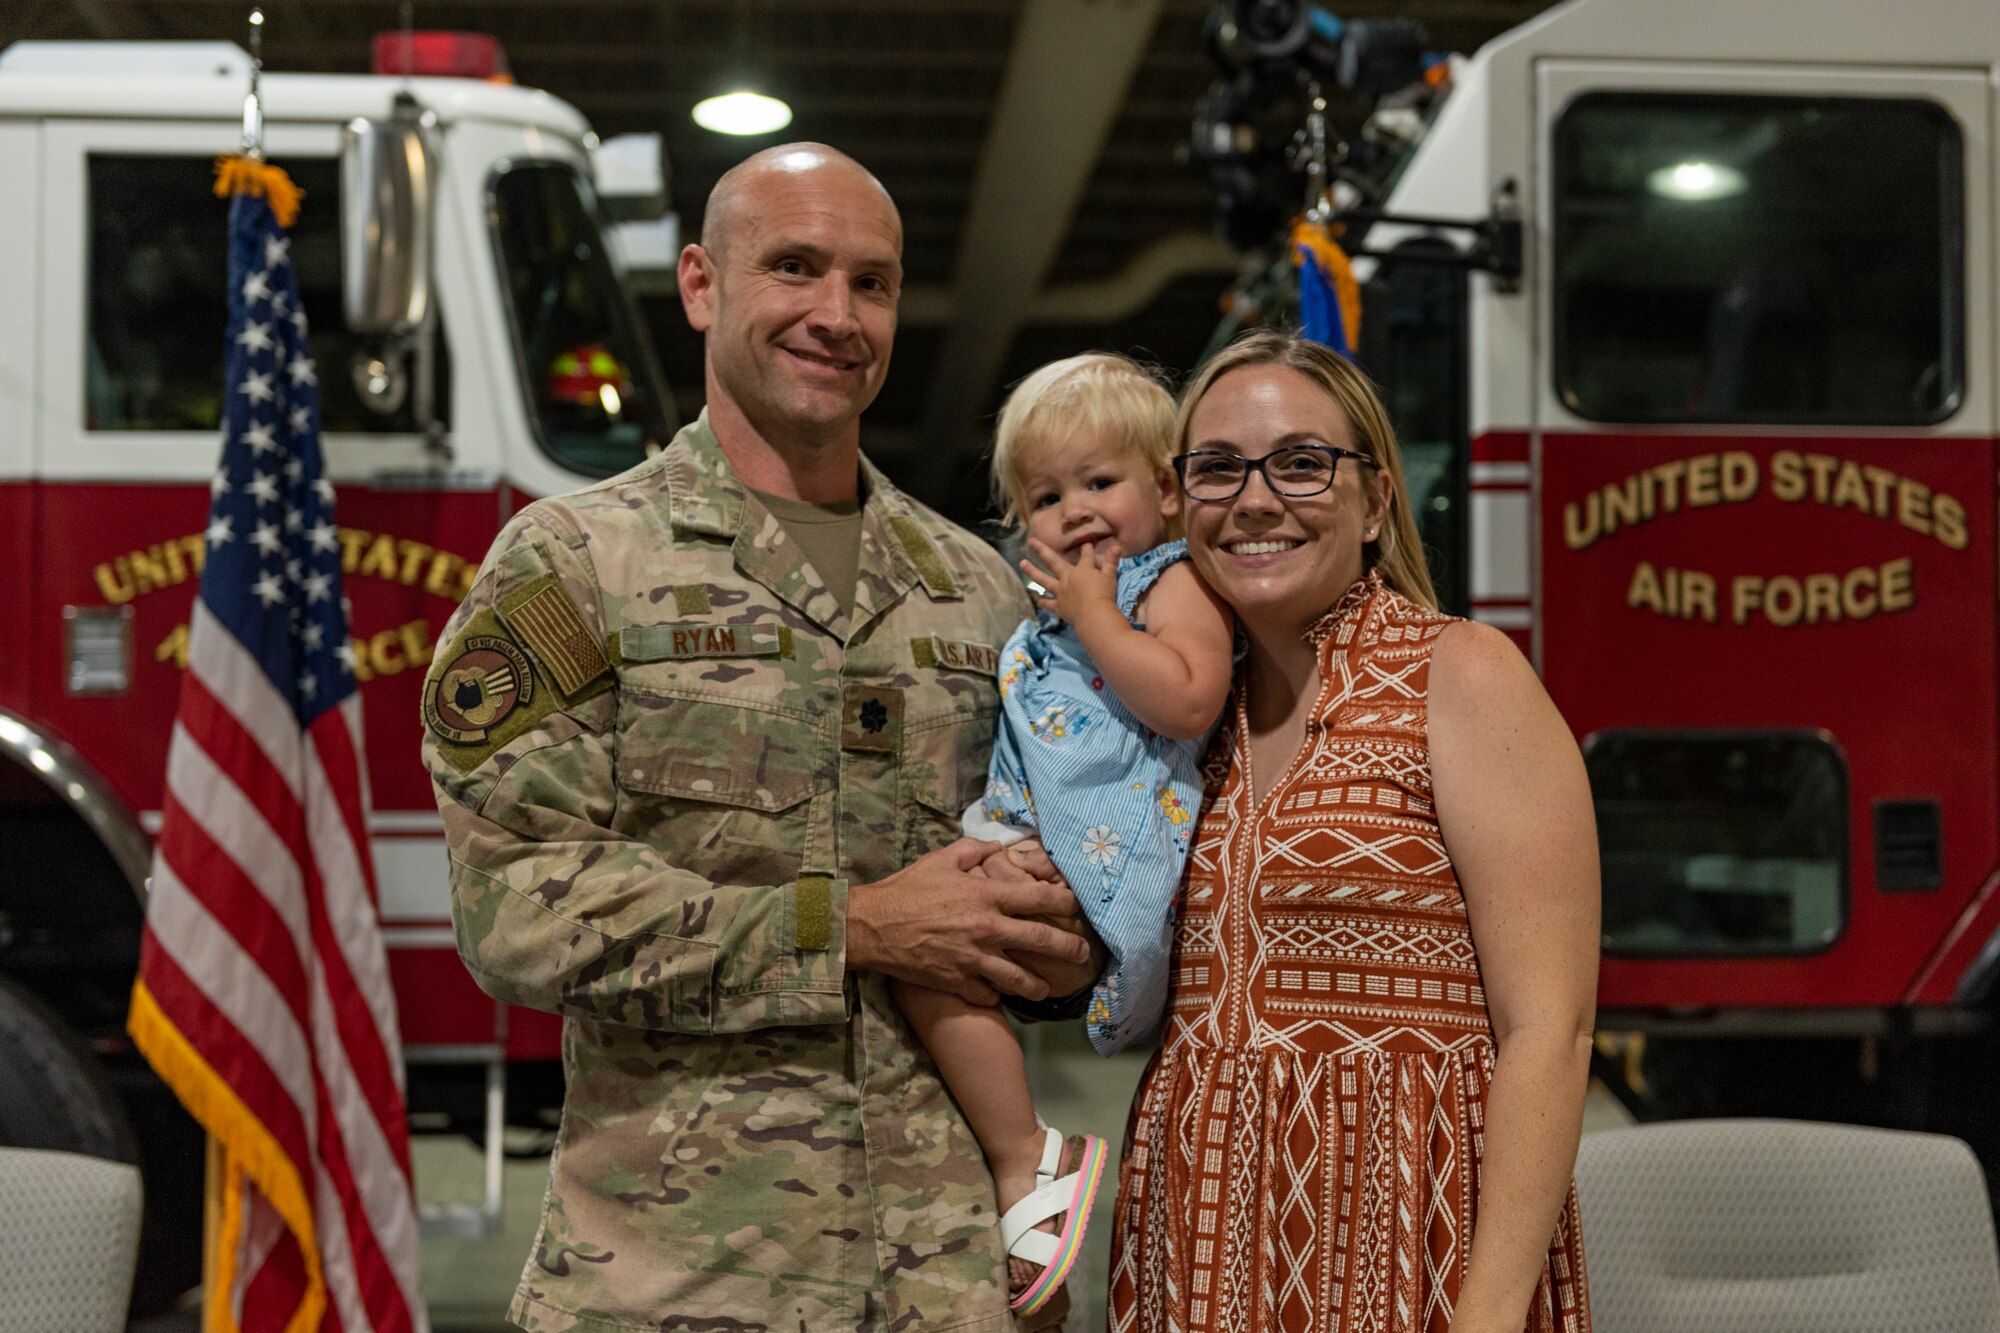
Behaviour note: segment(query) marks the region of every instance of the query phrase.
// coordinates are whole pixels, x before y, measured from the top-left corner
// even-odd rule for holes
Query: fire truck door
[[[1544,679],[1587,750],[1603,848],[1606,953],[1600,1001],[1607,1008],[1891,1005],[1903,998],[2000,861],[1996,808],[1995,447],[1993,97],[1987,72],[1543,60],[1534,83],[1536,383],[1532,451],[1537,493],[1536,648]]]

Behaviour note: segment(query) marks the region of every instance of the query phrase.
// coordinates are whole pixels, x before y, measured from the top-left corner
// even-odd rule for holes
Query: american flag
[[[417,1284],[418,1253],[398,1032],[368,842],[361,724],[330,484],[322,475],[316,379],[287,238],[271,206],[287,189],[248,194],[239,187],[230,207],[229,306],[222,458],[213,482],[204,563],[168,768],[130,1028],[139,1047],[214,1139],[223,1164],[220,1233],[211,1266],[206,1331],[420,1330],[428,1326]],[[226,159],[223,179],[268,180],[276,167]]]

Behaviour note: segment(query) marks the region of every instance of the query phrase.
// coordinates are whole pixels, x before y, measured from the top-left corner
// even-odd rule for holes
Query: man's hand
[[[1084,939],[1090,947],[1089,957],[1081,963],[1035,955],[1016,955],[1013,960],[1046,983],[1050,997],[1067,998],[1096,983],[1107,959],[1105,948],[1079,910],[1064,916],[1040,918],[1061,930]],[[1025,879],[1068,886],[1038,838],[1028,837],[988,856],[978,872],[995,879],[1019,881]]]
[[[1091,953],[1087,941],[1040,918],[1063,918],[1077,915],[1076,901],[1065,885],[1046,883],[1020,870],[1021,878],[998,878],[972,873],[999,850],[994,843],[962,838],[876,883],[850,887],[847,916],[847,959],[850,969],[868,969],[958,996],[973,1004],[997,1005],[1000,991],[1037,1001],[1050,995],[1049,983],[1016,960],[1013,954],[1049,962],[1085,963]]]
[[[1117,572],[1120,553],[1116,542],[1105,542],[1100,549],[1095,543],[1085,543],[1073,562],[1034,537],[1029,539],[1028,546],[1035,559],[1021,561],[1020,568],[1046,591],[1046,595],[1035,599],[1038,606],[1074,624],[1107,611],[1123,622],[1116,603]]]

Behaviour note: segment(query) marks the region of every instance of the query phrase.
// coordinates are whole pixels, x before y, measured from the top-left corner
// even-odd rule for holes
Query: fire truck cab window
[[[491,215],[531,413],[544,448],[569,469],[595,475],[611,475],[643,461],[649,445],[664,446],[673,435],[651,350],[620,286],[586,185],[572,168],[554,163],[515,163],[496,174],[491,187]]]
[[[1599,733],[1586,744],[1586,763],[1594,798],[1602,862],[1604,948],[1613,954],[1665,956],[1760,956],[1813,953],[1830,946],[1846,927],[1848,890],[1848,782],[1844,759],[1833,745],[1817,734],[1785,732],[1730,733],[1627,731]]]
[[[87,430],[212,433],[219,428],[225,354],[228,201],[215,198],[213,157],[92,154],[88,160],[89,217],[88,310],[84,412]],[[291,254],[307,316],[324,432],[407,433],[417,430],[410,394],[391,413],[379,414],[363,403],[349,367],[378,341],[347,332],[342,314],[338,161],[320,158],[279,161],[305,195],[291,235]],[[435,406],[440,419],[449,423],[449,367],[444,336],[437,339]]]
[[[1452,614],[1468,614],[1468,569],[1465,501],[1467,465],[1466,281],[1462,271],[1414,260],[1382,264],[1364,291],[1364,314],[1359,361],[1381,386],[1402,457],[1410,499],[1441,607]],[[1451,250],[1437,241],[1415,240],[1396,247],[1399,255]]]
[[[1711,422],[1888,425],[1932,424],[1953,412],[1962,390],[1963,199],[1960,128],[1940,106],[1925,100],[1608,93],[1582,95],[1565,110],[1555,129],[1553,150],[1555,387],[1570,410],[1591,420],[1628,423]]]

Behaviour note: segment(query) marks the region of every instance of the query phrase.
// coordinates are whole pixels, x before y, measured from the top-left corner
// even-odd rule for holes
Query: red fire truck
[[[1386,386],[1447,598],[1516,637],[1584,746],[1601,836],[1604,902],[1600,1072],[1639,1115],[1783,1114],[1940,1129],[1972,1139],[1991,1169],[2000,1159],[2000,748],[1996,695],[1996,444],[2000,438],[1995,276],[2000,26],[1990,0],[1911,0],[1890,10],[1853,0],[1747,5],[1727,0],[1572,0],[1430,76],[1428,91],[1385,96],[1350,156],[1327,171],[1368,291],[1360,359]],[[1225,157],[1218,181],[1252,181],[1252,86],[1276,60],[1352,89],[1386,66],[1409,34],[1339,21],[1308,6],[1244,2],[1217,31],[1226,70],[1195,150]],[[1255,216],[1255,200],[1225,196],[1225,218]]]
[[[231,44],[19,43],[0,55],[0,239],[0,869],[0,1142],[73,1148],[143,1161],[148,1209],[139,1305],[170,1297],[196,1280],[203,1153],[197,1131],[132,1053],[121,1028],[136,961],[146,879],[218,445],[226,206],[211,195],[212,159],[238,147],[249,57]],[[490,42],[423,35],[385,46],[399,75],[264,77],[267,151],[306,192],[291,248],[310,322],[368,736],[373,845],[417,1127],[469,1130],[491,1151],[487,1208],[428,1220],[475,1231],[497,1220],[499,1128],[560,1101],[556,1018],[496,1009],[458,965],[450,929],[441,827],[417,754],[419,684],[440,630],[502,522],[527,501],[627,468],[672,434],[672,409],[622,282],[621,267],[675,254],[656,142],[600,144],[574,109],[542,93],[472,77],[498,68]],[[606,224],[596,181],[603,180],[627,221]]]

